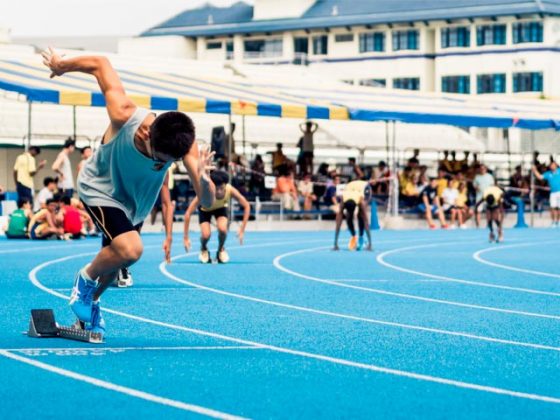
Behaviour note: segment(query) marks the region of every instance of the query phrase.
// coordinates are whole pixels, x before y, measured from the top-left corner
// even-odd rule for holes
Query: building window
[[[366,33],[360,34],[359,39],[359,49],[360,53],[371,52],[385,52],[385,33],[381,32],[377,32],[375,33]]]
[[[513,73],[513,92],[543,92],[543,72],[524,72],[522,73]]]
[[[483,75],[477,75],[477,91],[479,94],[492,93],[506,93],[506,74],[485,74]]]
[[[483,25],[477,27],[477,46],[494,45],[506,45],[506,38],[507,26],[504,24],[497,24],[495,25]]]
[[[359,85],[363,86],[380,87],[386,87],[386,79],[362,79],[359,81]]]
[[[209,50],[222,49],[223,44],[222,43],[221,41],[217,42],[207,42],[206,45],[206,49]]]
[[[418,78],[397,78],[393,79],[393,88],[395,89],[416,90],[420,90],[420,79]]]
[[[452,27],[450,28],[442,28],[440,33],[441,35],[441,48],[464,47],[470,47],[470,27]]]
[[[418,42],[419,36],[418,30],[406,30],[404,31],[394,31],[392,35],[393,47],[393,51],[406,50],[418,50],[419,48]]]
[[[307,37],[298,37],[294,38],[294,52],[297,54],[308,54],[309,52],[309,38]]]
[[[466,75],[467,76],[446,76],[442,77],[442,92],[448,93],[452,93],[469,94],[470,92],[470,76]]]
[[[543,22],[517,22],[519,23],[514,23],[512,28],[513,34],[513,44],[526,43],[543,43]]]
[[[234,45],[233,41],[227,41],[226,44],[226,60],[232,60],[234,57]]]
[[[328,53],[328,36],[326,35],[322,35],[320,36],[316,36],[312,38],[313,46],[313,54],[318,55],[327,55]]]
[[[335,35],[335,42],[339,43],[348,42],[353,42],[354,40],[354,34],[339,34]]]
[[[282,56],[283,52],[283,39],[254,39],[250,40],[244,40],[244,57],[248,58],[275,57]]]

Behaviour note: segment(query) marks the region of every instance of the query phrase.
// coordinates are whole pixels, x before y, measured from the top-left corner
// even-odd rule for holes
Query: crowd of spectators
[[[33,146],[17,156],[14,166],[14,180],[18,197],[17,204],[17,209],[10,214],[7,223],[3,228],[8,238],[13,239],[30,239],[34,240],[57,239],[78,239],[87,235],[97,235],[94,223],[82,204],[74,195],[74,172],[71,165],[70,157],[75,151],[75,141],[68,138],[51,167],[52,175],[43,177],[43,187],[35,194],[35,178],[45,167],[47,163],[45,159],[37,163],[36,159],[42,151],[39,147]],[[80,171],[85,160],[91,156],[92,151],[90,147],[86,147],[81,150],[82,159],[76,170]],[[0,186],[0,193],[4,193],[4,188]]]
[[[269,171],[262,156],[257,154],[251,162],[235,151],[233,136],[236,126],[232,124],[217,159],[218,168],[232,170],[232,184],[250,201],[276,201],[287,211],[294,213],[294,217],[307,219],[317,215],[332,219],[338,211],[342,190],[340,186],[353,180],[365,180],[369,182],[372,196],[381,204],[387,202],[393,179],[398,179],[399,204],[403,211],[423,215],[430,228],[436,228],[436,221],[442,228],[455,227],[465,228],[468,220],[473,219],[476,225],[480,225],[482,206],[476,207],[486,189],[497,184],[497,180],[485,164],[479,162],[477,154],[466,151],[460,160],[455,151],[443,151],[443,157],[437,163],[437,175],[432,177],[429,167],[420,163],[420,150],[415,150],[404,166],[394,174],[384,160],[373,166],[361,166],[353,156],[343,165],[320,163],[315,167],[313,137],[319,126],[311,121],[300,125],[302,135],[298,143],[299,154],[293,161],[283,152],[283,143],[278,143],[275,150],[271,151]],[[43,177],[43,187],[36,195],[34,178],[46,165],[46,161],[35,162],[41,148],[33,147],[17,157],[14,167],[14,179],[19,198],[18,208],[7,227],[11,237],[30,237],[34,239],[53,237],[69,239],[93,233],[95,229],[90,217],[78,200],[74,198],[74,177],[69,157],[75,152],[75,142],[68,138],[51,168],[54,174]],[[549,198],[548,186],[554,185],[553,190],[560,188],[560,180],[556,186],[555,175],[550,175],[549,166],[540,162],[535,152],[532,180],[530,172],[524,173],[521,166],[516,167],[507,184],[501,184],[507,191],[507,197],[528,201],[531,182],[535,183],[535,200],[538,206]],[[172,199],[176,199],[180,191],[185,195],[184,204],[188,204],[189,195],[179,183],[173,183]],[[84,162],[93,154],[89,146],[81,149],[81,160],[77,168],[78,174]],[[555,220],[560,219],[560,210],[556,210]],[[0,185],[0,200],[5,189]],[[25,233],[21,231],[25,219]],[[553,168],[553,174],[560,172]]]

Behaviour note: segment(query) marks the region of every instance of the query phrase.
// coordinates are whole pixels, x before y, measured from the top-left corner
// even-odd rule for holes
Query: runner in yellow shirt
[[[357,180],[349,183],[344,190],[342,196],[342,205],[336,217],[335,243],[333,248],[335,251],[339,250],[338,241],[341,226],[344,218],[346,218],[347,225],[349,230],[352,235],[348,246],[350,250],[361,250],[363,246],[363,234],[366,233],[368,238],[368,243],[366,250],[372,250],[372,246],[371,235],[369,227],[369,221],[367,215],[367,204],[366,195],[370,184],[366,181]],[[358,209],[359,239],[357,238],[354,223],[354,215],[357,207]]]
[[[217,170],[211,173],[210,177],[216,187],[215,200],[212,206],[207,208],[200,206],[198,198],[193,200],[185,213],[184,230],[184,245],[188,253],[191,247],[191,242],[189,238],[189,228],[191,215],[198,207],[199,220],[201,236],[201,249],[199,258],[202,263],[212,263],[210,253],[207,246],[211,235],[211,218],[215,218],[218,231],[219,239],[218,249],[216,257],[218,263],[227,263],[230,259],[224,247],[227,238],[228,230],[228,212],[229,202],[231,198],[236,199],[244,210],[242,223],[237,234],[241,245],[243,242],[244,234],[250,214],[250,204],[238,190],[229,184],[229,176],[226,172]]]
[[[496,185],[494,185],[485,189],[482,197],[476,205],[477,210],[482,203],[486,203],[486,213],[488,225],[490,232],[489,237],[489,241],[498,243],[503,241],[503,228],[504,210],[503,206],[504,198],[504,191]],[[495,221],[498,229],[497,236],[495,234],[493,225]]]

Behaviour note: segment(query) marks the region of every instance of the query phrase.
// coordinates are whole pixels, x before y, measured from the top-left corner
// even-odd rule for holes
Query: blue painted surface
[[[558,230],[507,230],[505,244],[488,245],[486,230],[452,231],[373,232],[375,252],[331,252],[333,232],[308,232],[250,233],[243,248],[229,239],[230,265],[200,265],[194,255],[184,255],[179,235],[174,240],[174,262],[161,271],[161,235],[144,235],[146,248],[143,259],[132,270],[136,285],[130,289],[109,289],[101,304],[120,313],[104,313],[109,328],[105,344],[96,346],[56,339],[31,339],[24,336],[30,308],[53,307],[61,323],[71,323],[72,315],[65,301],[31,284],[28,273],[41,264],[48,264],[35,271],[38,281],[50,290],[68,294],[74,272],[82,266],[98,248],[98,239],[71,243],[0,240],[1,285],[0,349],[13,349],[10,354],[169,399],[251,418],[413,418],[558,418],[560,414],[560,344],[560,272],[557,265]],[[1,393],[0,417],[5,418],[35,418],[76,416],[107,418],[197,417],[193,413],[95,386],[7,358],[0,351]],[[456,384],[471,384],[530,394],[530,398],[464,388]],[[428,378],[458,381],[455,385],[435,382]],[[490,266],[472,258],[478,252],[479,259],[503,266]],[[230,348],[258,344],[274,348]],[[55,347],[66,351],[29,350]],[[544,396],[556,399],[548,403],[537,399]],[[425,376],[416,379],[404,376],[411,373]],[[364,364],[348,366],[340,361]],[[143,317],[133,320],[123,315]],[[343,234],[341,245],[349,238]]]

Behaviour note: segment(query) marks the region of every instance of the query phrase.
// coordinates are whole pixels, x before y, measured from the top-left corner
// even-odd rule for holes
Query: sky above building
[[[220,6],[228,6],[239,0],[157,0],[153,1],[131,0],[7,0],[3,6],[0,15],[0,27],[10,28],[13,37],[89,36],[110,36],[117,35],[121,36],[134,35],[169,18],[175,14],[190,8],[196,7],[208,2]]]

